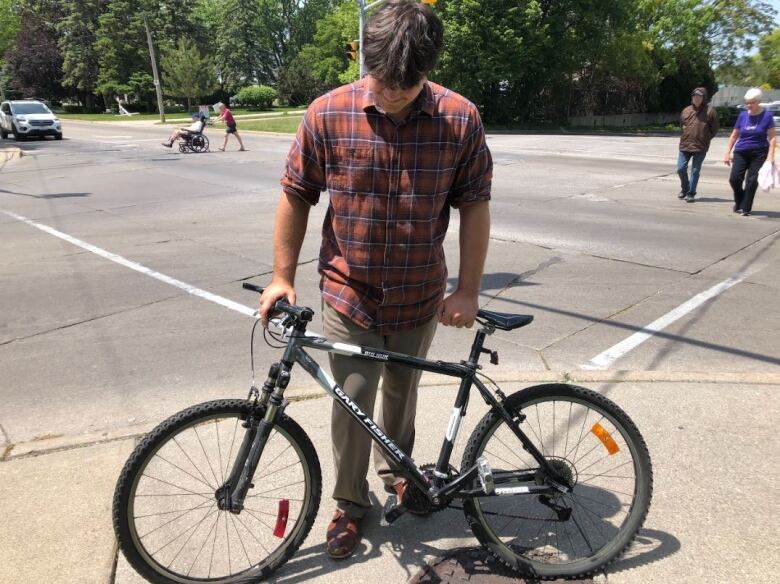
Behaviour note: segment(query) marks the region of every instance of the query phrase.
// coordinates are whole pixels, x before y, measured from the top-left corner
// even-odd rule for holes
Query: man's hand
[[[729,152],[724,155],[723,161],[726,166],[730,166],[732,161],[732,157],[730,152]]]
[[[287,282],[277,281],[273,281],[265,289],[260,298],[259,305],[259,311],[263,327],[267,328],[269,319],[272,315],[271,312],[275,304],[279,300],[285,300],[290,304],[295,304],[296,300],[296,293],[292,285]]]
[[[459,328],[465,327],[471,328],[476,317],[479,307],[478,300],[478,293],[470,293],[458,289],[449,296],[444,299],[439,316],[439,321],[446,326],[455,326]]]

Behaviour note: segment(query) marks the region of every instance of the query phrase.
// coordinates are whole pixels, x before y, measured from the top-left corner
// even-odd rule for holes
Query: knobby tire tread
[[[637,537],[649,511],[652,500],[653,480],[652,465],[646,443],[637,427],[627,414],[616,404],[605,396],[587,388],[570,384],[544,384],[519,390],[507,397],[505,404],[510,411],[515,411],[519,405],[543,397],[576,397],[586,402],[593,402],[612,414],[626,429],[637,452],[637,457],[647,466],[645,480],[647,488],[647,504],[639,517],[632,517],[633,526],[631,535],[623,546],[606,561],[597,565],[590,569],[574,574],[558,575],[552,574],[546,575],[538,574],[531,565],[521,561],[519,566],[513,565],[487,545],[474,529],[475,524],[480,523],[473,509],[472,501],[464,501],[464,511],[467,520],[474,534],[486,550],[503,565],[513,571],[528,575],[540,580],[575,579],[592,576],[598,573],[605,572],[606,568],[621,558]],[[461,472],[474,465],[487,432],[497,424],[504,424],[503,419],[492,409],[482,418],[473,431],[466,445],[462,459]]]
[[[246,399],[221,399],[194,405],[171,416],[146,435],[133,451],[121,471],[113,497],[112,516],[114,529],[120,549],[134,569],[146,579],[156,584],[180,584],[161,574],[148,565],[133,544],[127,517],[127,505],[135,476],[151,451],[155,450],[160,440],[166,441],[176,429],[202,416],[220,413],[248,412],[254,406]],[[321,467],[313,445],[303,429],[287,415],[281,414],[277,422],[300,447],[311,477],[311,492],[302,527],[296,536],[289,541],[284,549],[273,562],[264,567],[260,573],[250,577],[238,574],[217,580],[199,580],[199,582],[212,582],[249,584],[262,581],[288,561],[304,541],[315,522],[319,507],[322,487]]]

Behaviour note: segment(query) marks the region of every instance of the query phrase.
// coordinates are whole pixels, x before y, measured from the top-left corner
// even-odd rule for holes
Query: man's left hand
[[[457,290],[444,299],[439,316],[439,321],[446,326],[455,326],[459,328],[465,327],[471,328],[476,317],[479,307],[478,300],[478,293],[469,293],[461,290]]]

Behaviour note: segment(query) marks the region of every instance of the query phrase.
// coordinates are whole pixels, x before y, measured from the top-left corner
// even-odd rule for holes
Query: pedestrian
[[[682,132],[680,140],[677,170],[681,184],[681,190],[677,197],[690,203],[694,202],[701,169],[712,139],[718,132],[719,124],[716,110],[708,104],[708,94],[706,88],[698,87],[693,90],[691,97],[691,104],[683,110],[680,117]],[[688,171],[689,162],[691,167],[689,180]]]
[[[224,121],[226,125],[225,135],[222,147],[217,149],[221,151],[225,151],[228,139],[231,134],[237,138],[240,146],[239,151],[245,151],[245,149],[240,135],[237,130],[237,125],[231,110],[224,105],[221,101],[214,106],[219,115],[217,119],[219,121]]]
[[[160,144],[168,148],[172,148],[174,142],[175,142],[180,138],[189,135],[202,133],[205,123],[205,122],[199,113],[193,113],[191,117],[193,122],[188,128],[179,128],[173,131],[167,141]]]
[[[760,88],[750,88],[744,96],[746,110],[740,113],[730,136],[723,162],[728,166],[732,166],[729,181],[733,191],[734,202],[733,211],[749,217],[752,211],[753,201],[758,185],[758,172],[765,161],[775,162],[776,132],[772,113],[760,105],[763,94]]]
[[[438,324],[470,328],[476,317],[481,278],[489,240],[492,163],[478,109],[465,98],[426,79],[438,59],[443,40],[442,23],[430,7],[415,0],[388,0],[373,14],[364,32],[365,78],[335,89],[314,101],[307,110],[288,155],[275,222],[273,278],[260,300],[260,316],[266,324],[272,306],[279,298],[295,303],[294,276],[311,206],[318,202],[321,191],[329,190],[329,206],[323,223],[319,265],[325,336],[343,342],[425,357]],[[418,372],[405,367],[330,355],[330,366],[337,384],[363,411],[372,416],[380,377],[382,394],[377,421],[381,429],[409,454],[414,444]],[[370,507],[367,479],[371,439],[344,410],[334,403],[331,424],[335,470],[336,510],[326,532],[327,552],[333,559],[351,556],[361,536],[360,521]],[[460,217],[460,266],[456,288],[445,298],[447,275],[443,245],[451,208],[458,209]],[[389,492],[401,500],[408,485],[392,462],[374,445],[374,466]]]

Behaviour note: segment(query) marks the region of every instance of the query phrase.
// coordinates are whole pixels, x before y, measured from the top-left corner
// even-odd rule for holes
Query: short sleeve
[[[293,143],[288,153],[284,174],[280,182],[284,193],[297,196],[310,205],[314,205],[318,202],[321,192],[326,189],[325,180],[325,164],[324,143],[317,126],[317,118],[316,111],[310,107],[299,126]]]
[[[469,122],[466,127],[466,133],[460,158],[447,202],[453,207],[458,208],[477,202],[490,200],[491,196],[492,172],[492,157],[487,145],[484,127],[478,112],[472,105],[469,114]]]

